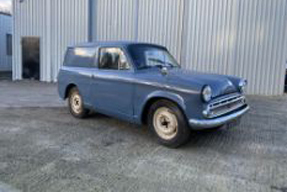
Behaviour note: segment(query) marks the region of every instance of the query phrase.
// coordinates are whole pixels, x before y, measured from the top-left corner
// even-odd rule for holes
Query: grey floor
[[[101,115],[96,114],[85,120],[79,120],[72,117],[68,112],[64,103],[58,97],[55,84],[50,84],[26,81],[18,82],[0,81],[0,192],[14,192],[21,191],[26,192],[59,191],[74,192],[97,191],[216,191],[221,192],[238,191],[264,191],[287,192],[287,96],[275,97],[260,97],[256,96],[248,97],[252,108],[249,114],[244,117],[241,126],[229,130],[225,129],[213,132],[194,132],[188,144],[178,149],[169,149],[157,144],[155,138],[146,128]]]

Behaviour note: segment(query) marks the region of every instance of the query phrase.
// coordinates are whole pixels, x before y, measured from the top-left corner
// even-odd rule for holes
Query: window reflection
[[[74,49],[74,53],[76,56],[87,57],[93,57],[95,53],[95,50],[91,48],[90,49],[88,48],[76,48]]]
[[[126,70],[130,69],[130,65],[128,64],[127,59],[124,53],[121,49],[117,48],[102,48],[100,51],[100,60],[99,67],[100,69],[117,70]]]

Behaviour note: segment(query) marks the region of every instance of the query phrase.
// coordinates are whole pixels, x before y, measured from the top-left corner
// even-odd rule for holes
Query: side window
[[[99,54],[99,69],[114,70],[129,70],[130,68],[130,66],[124,53],[120,48],[101,48]]]
[[[79,48],[69,48],[67,51],[64,64],[67,66],[76,67],[93,67],[95,62],[95,56],[96,50],[93,48],[83,48],[77,47]]]

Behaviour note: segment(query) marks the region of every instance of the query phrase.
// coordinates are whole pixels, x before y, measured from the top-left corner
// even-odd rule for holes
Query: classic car
[[[165,47],[158,45],[146,43],[128,42],[96,42],[92,43],[86,43],[71,47],[68,47],[66,54],[64,63],[60,70],[58,77],[58,86],[59,94],[62,99],[67,99],[70,113],[77,118],[83,118],[87,116],[90,111],[93,111],[124,120],[140,124],[145,124],[152,129],[161,144],[171,147],[177,147],[187,142],[189,138],[191,130],[199,130],[220,128],[224,125],[232,126],[237,125],[241,118],[249,109],[244,93],[247,81],[243,79],[235,77],[215,74],[207,74],[183,69]]]

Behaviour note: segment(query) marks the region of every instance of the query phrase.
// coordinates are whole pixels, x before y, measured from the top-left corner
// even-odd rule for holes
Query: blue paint
[[[142,43],[128,42],[98,42],[96,43],[88,43],[79,45],[71,48],[90,48],[94,48],[94,59],[87,59],[87,61],[93,61],[89,67],[73,66],[69,66],[66,62],[60,70],[58,77],[58,84],[59,94],[62,99],[67,99],[67,90],[70,85],[74,85],[79,89],[80,93],[83,98],[85,106],[101,113],[118,118],[137,123],[142,123],[142,118],[146,104],[152,99],[159,98],[164,98],[174,102],[179,106],[188,119],[205,119],[203,112],[209,103],[203,101],[201,95],[202,88],[208,84],[212,89],[212,101],[222,97],[225,97],[231,94],[241,94],[238,86],[241,79],[236,77],[214,74],[207,74],[184,70],[179,67],[173,68],[170,67],[167,74],[163,74],[161,68],[154,67],[143,69],[138,69],[130,54],[129,50],[129,46],[143,45]],[[131,67],[129,70],[104,70],[98,68],[98,52],[101,47],[114,47],[119,48],[124,51]],[[161,46],[149,44],[143,44],[146,46],[156,47],[167,50]]]

